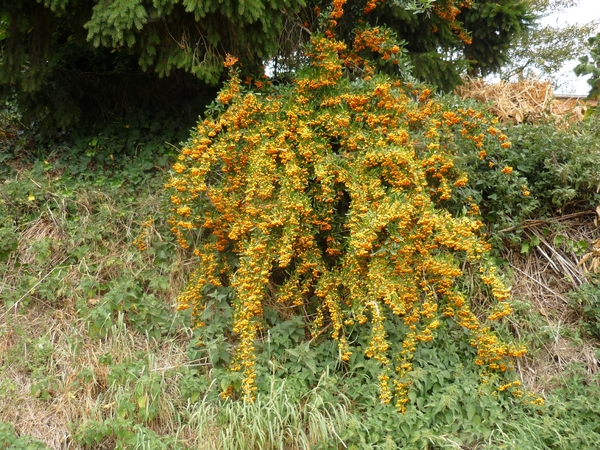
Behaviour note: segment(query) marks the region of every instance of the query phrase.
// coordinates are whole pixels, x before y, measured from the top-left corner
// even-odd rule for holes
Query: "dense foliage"
[[[483,106],[450,96],[440,97],[423,86],[376,73],[409,64],[391,29],[370,24],[344,44],[315,33],[311,50],[314,65],[300,72],[292,85],[268,86],[267,81],[241,82],[241,72],[230,67],[232,77],[180,153],[174,144],[188,136],[187,120],[165,108],[161,117],[138,114],[54,135],[51,141],[24,129],[12,104],[0,104],[0,447],[45,449],[69,445],[83,448],[230,449],[302,448],[486,448],[595,449],[600,439],[598,349],[600,298],[597,274],[577,289],[555,298],[555,285],[539,286],[547,295],[541,308],[525,289],[514,288],[509,300],[499,279],[510,280],[510,259],[495,274],[484,235],[489,232],[495,255],[535,254],[537,243],[527,237],[532,223],[544,223],[544,234],[559,225],[563,240],[547,239],[551,247],[572,247],[573,259],[586,253],[590,270],[600,262],[591,246],[598,229],[580,242],[570,242],[563,222],[552,225],[555,215],[579,216],[576,227],[589,225],[599,200],[600,135],[596,118],[563,130],[553,124],[502,126],[485,114]],[[511,357],[493,361],[505,353],[517,355],[525,345],[529,354],[516,360],[520,380],[544,398],[534,401],[515,381]],[[176,299],[191,269],[204,259],[180,304],[192,307],[176,313]],[[254,289],[259,298],[245,316],[243,293]],[[231,400],[243,388],[255,396],[252,403]],[[244,381],[244,373],[229,370],[237,365],[255,374],[253,385]],[[184,251],[168,229],[179,226]],[[163,195],[162,185],[169,177],[172,197]],[[0,17],[0,40],[4,40],[6,20]],[[330,36],[344,34],[329,23]],[[201,291],[202,275],[213,277]],[[257,335],[250,349],[247,330]]]
[[[364,23],[370,26],[383,26],[394,32],[403,43],[403,48],[409,55],[414,76],[421,81],[431,84],[444,91],[448,92],[461,82],[461,76],[468,74],[472,76],[483,76],[499,71],[507,61],[508,52],[513,42],[531,25],[533,18],[527,1],[517,0],[490,1],[486,0],[442,0],[422,2],[396,1],[387,2],[374,0],[369,2],[365,9],[362,0],[349,0],[345,17],[341,19],[339,36],[348,43],[352,40],[356,24]]]
[[[246,71],[255,73],[262,70],[262,63],[277,51],[279,37],[285,16],[280,10],[295,11],[305,3],[285,0],[274,2],[198,2],[125,0],[105,1],[90,0],[78,1],[63,0],[57,1],[8,0],[0,2],[0,83],[3,98],[17,93],[19,105],[30,119],[40,120],[48,107],[54,114],[46,118],[50,125],[66,126],[79,117],[101,112],[116,114],[131,106],[170,105],[218,83],[221,77],[223,57],[228,51],[243,59]],[[199,103],[194,108],[202,108],[205,104]]]
[[[56,0],[1,0],[0,6],[0,95],[5,99],[17,95],[20,107],[29,121],[45,120],[47,126],[66,127],[79,118],[95,119],[121,114],[134,107],[171,106],[177,115],[177,104],[208,90],[222,81],[224,57],[228,53],[235,54],[240,60],[243,73],[260,79],[266,62],[277,56],[279,71],[295,70],[302,54],[302,46],[322,24],[321,9],[326,12],[330,2],[293,0],[234,2],[230,1],[118,0]],[[347,44],[354,40],[355,29],[381,27],[396,35],[410,56],[415,76],[450,91],[467,70],[473,74],[483,74],[498,70],[504,60],[508,46],[529,19],[526,2],[519,0],[420,1],[369,2],[367,7],[360,1],[350,1],[346,15],[340,20],[337,33]],[[194,107],[198,111],[206,105],[200,99]],[[401,69],[408,75],[409,64]]]
[[[232,287],[213,287],[207,292],[204,327],[189,330],[189,312],[175,312],[172,304],[194,262],[189,252],[180,252],[164,216],[170,199],[161,199],[168,161],[176,162],[175,144],[188,134],[185,123],[159,122],[140,116],[92,128],[80,128],[49,143],[24,132],[13,111],[0,109],[0,274],[0,448],[60,448],[67,442],[84,449],[117,448],[188,449],[345,448],[412,449],[456,447],[490,449],[595,449],[600,440],[598,355],[599,284],[590,282],[569,294],[567,305],[549,293],[541,309],[526,291],[513,288],[510,319],[493,324],[506,340],[518,335],[529,354],[517,361],[525,382],[546,399],[545,407],[527,404],[510,395],[493,395],[497,385],[481,384],[480,367],[473,363],[478,354],[462,327],[451,319],[441,319],[433,340],[419,343],[414,354],[406,414],[394,414],[395,404],[381,405],[377,384],[382,364],[364,354],[371,336],[370,328],[355,326],[349,335],[353,353],[348,364],[340,361],[337,343],[325,338],[330,329],[312,341],[301,315],[289,315],[286,306],[271,301],[265,308],[263,336],[257,341],[256,398],[252,404],[219,397],[221,389],[241,384],[241,375],[226,370],[236,338],[230,332],[233,298]],[[485,140],[486,157],[479,161],[479,148],[459,133],[453,135],[461,157],[454,160],[456,172],[467,171],[469,180],[464,188],[454,188],[450,207],[458,217],[470,211],[468,197],[482,196],[482,220],[486,229],[497,230],[493,217],[519,228],[560,213],[587,209],[598,202],[596,189],[587,187],[598,178],[600,147],[597,119],[559,131],[553,125],[505,127],[495,124],[513,145],[505,149],[488,136]],[[491,299],[476,270],[456,279],[457,288],[467,293],[479,318]],[[477,116],[484,107],[451,97],[433,98],[443,111],[472,110]],[[403,339],[402,318],[390,314],[384,323],[390,341]],[[392,89],[412,97],[414,90],[403,85]],[[496,251],[506,250],[507,240],[494,240]],[[509,261],[500,271],[510,281]],[[521,190],[529,182],[529,197]],[[253,91],[259,100],[266,91]],[[362,92],[356,84],[350,95]],[[514,167],[509,175],[500,169]],[[204,346],[194,345],[201,336]]]
[[[585,122],[571,125],[569,131],[559,129],[555,123],[523,124],[515,126],[498,126],[511,142],[511,147],[488,149],[486,160],[480,159],[476,149],[468,146],[461,146],[461,150],[454,161],[457,166],[466,173],[470,181],[465,188],[446,203],[447,208],[456,213],[461,210],[466,200],[470,198],[479,205],[483,221],[486,225],[490,243],[499,251],[507,246],[520,245],[523,226],[527,220],[537,219],[542,220],[568,213],[593,210],[600,199],[598,184],[600,177],[600,147],[596,138],[600,130],[598,121],[592,117]],[[445,100],[455,105],[456,99],[449,97]],[[506,168],[505,172],[497,171],[497,167]],[[459,103],[463,108],[469,106]]]
[[[591,75],[587,82],[590,86],[589,98],[593,98],[597,99],[600,95],[600,32],[597,35],[589,38],[588,45],[589,55],[584,55],[579,59],[580,63],[575,69],[575,73],[579,76],[586,75]]]

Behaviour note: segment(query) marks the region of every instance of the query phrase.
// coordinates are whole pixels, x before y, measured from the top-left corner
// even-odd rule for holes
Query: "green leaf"
[[[476,408],[474,404],[470,403],[471,404],[468,404],[466,409],[467,413],[467,418],[469,422],[471,422],[475,414],[476,410]]]
[[[231,385],[231,381],[229,379],[225,378],[223,378],[220,383],[220,386],[222,391],[226,391],[229,387]]]
[[[137,402],[140,409],[140,410],[145,409],[148,401],[148,399],[147,395],[141,395],[143,396],[139,397]]]
[[[563,235],[556,235],[553,240],[553,243],[555,247],[559,247],[560,246],[564,243],[565,239],[565,236]]]

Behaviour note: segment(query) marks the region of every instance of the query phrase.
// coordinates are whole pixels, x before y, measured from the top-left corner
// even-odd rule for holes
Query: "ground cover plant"
[[[346,68],[339,77],[340,48],[327,48],[327,40],[315,40],[327,56],[302,75],[318,85],[309,91],[299,83],[266,90],[239,86],[233,78],[185,145],[187,125],[163,118],[155,122],[140,114],[94,129],[44,138],[23,128],[11,108],[2,111],[0,187],[0,448],[164,449],[415,448],[594,448],[600,439],[598,420],[598,286],[594,276],[598,238],[596,175],[600,154],[596,120],[561,131],[547,125],[510,127],[495,124],[480,105],[446,97],[380,75],[361,82]],[[240,320],[236,276],[218,271],[201,297],[180,299],[193,308],[176,312],[176,298],[191,275],[191,289],[199,288],[198,263],[211,254],[211,233],[222,226],[223,267],[237,268],[244,263],[228,226],[237,225],[238,238],[265,230],[244,228],[252,217],[276,221],[275,193],[286,193],[279,215],[290,224],[265,229],[274,243],[291,235],[289,246],[278,246],[260,314],[255,314],[254,367],[253,402],[243,402],[244,373],[231,372],[241,340],[231,327]],[[419,245],[418,215],[433,222],[431,240],[410,261],[452,269],[444,276],[423,271],[431,291],[452,280],[451,295],[463,294],[466,304],[455,308],[455,317],[440,315],[449,300],[424,294],[406,310],[419,311],[419,342],[407,354],[412,367],[403,374],[408,386],[386,405],[385,370],[394,378],[398,355],[412,330],[400,314],[376,315],[387,308],[384,294],[397,275],[379,271],[392,250],[394,195],[411,209],[400,245]],[[316,262],[314,268],[340,275],[372,294],[361,317],[339,299],[348,293],[342,285],[321,311],[321,326],[309,325],[319,318],[318,280],[311,267],[302,274],[302,265]],[[191,175],[196,163],[189,153],[202,144],[201,132],[211,133],[214,154],[247,159],[250,175],[205,157],[212,167],[205,192]],[[477,340],[489,336],[527,348],[528,354],[507,361],[515,370],[479,366]],[[496,265],[495,275],[511,288],[512,298],[503,299],[512,314],[487,322],[497,304],[486,268]],[[216,212],[220,201],[241,201],[239,221],[228,224]],[[169,229],[187,222],[204,225],[209,218],[215,224],[181,234],[189,248],[183,250]],[[227,136],[241,130],[251,152],[230,151]],[[287,302],[277,302],[277,294],[297,274],[299,288]],[[247,189],[241,195],[218,196],[229,176]],[[493,333],[464,329],[466,317],[491,326]],[[278,120],[263,133],[257,123],[280,107]],[[363,259],[375,263],[355,264],[363,278],[335,264]],[[343,317],[337,340],[328,339],[335,330],[335,306]],[[450,228],[464,233],[463,243],[445,239]],[[243,121],[227,128],[226,121],[235,112]],[[350,356],[340,353],[339,339],[345,336]],[[304,201],[301,192],[322,196],[322,201]],[[357,127],[356,149],[347,148]],[[166,213],[176,199],[174,221]],[[387,153],[377,151],[379,140],[389,147]],[[276,140],[286,124],[291,134]],[[361,208],[375,204],[377,215]],[[491,238],[491,256],[482,240]],[[500,389],[518,379],[523,385]],[[165,197],[162,185],[173,185]],[[277,267],[288,255],[287,268]]]

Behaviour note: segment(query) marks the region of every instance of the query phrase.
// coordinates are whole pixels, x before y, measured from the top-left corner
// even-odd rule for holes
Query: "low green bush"
[[[505,240],[517,245],[520,241],[521,231],[526,219],[544,219],[557,215],[595,209],[600,200],[600,122],[591,118],[581,123],[572,125],[568,130],[559,129],[555,123],[545,123],[534,125],[524,124],[499,127],[511,146],[488,147],[485,157],[480,158],[480,150],[466,142],[456,159],[457,166],[467,174],[470,181],[449,206],[456,213],[460,213],[464,205],[472,201],[478,204],[487,227],[491,242],[498,250]],[[507,168],[503,173],[496,168]]]
[[[0,449],[5,450],[46,450],[49,448],[40,441],[26,435],[22,436],[17,435],[14,428],[11,424],[0,422]]]

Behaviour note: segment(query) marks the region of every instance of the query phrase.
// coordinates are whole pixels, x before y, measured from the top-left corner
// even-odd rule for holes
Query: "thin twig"
[[[556,273],[561,274],[561,272],[554,262],[546,253],[542,248],[538,246],[537,249],[548,261],[549,263],[555,271]]]
[[[532,277],[528,274],[517,267],[511,264],[511,267],[527,277],[536,283],[540,286],[547,290],[554,295],[562,300],[565,304],[569,304],[568,300],[561,295],[551,289],[544,284]]]
[[[311,343],[321,335],[329,328],[331,327],[332,323],[330,323],[324,327],[315,334],[309,342],[309,344]]]

